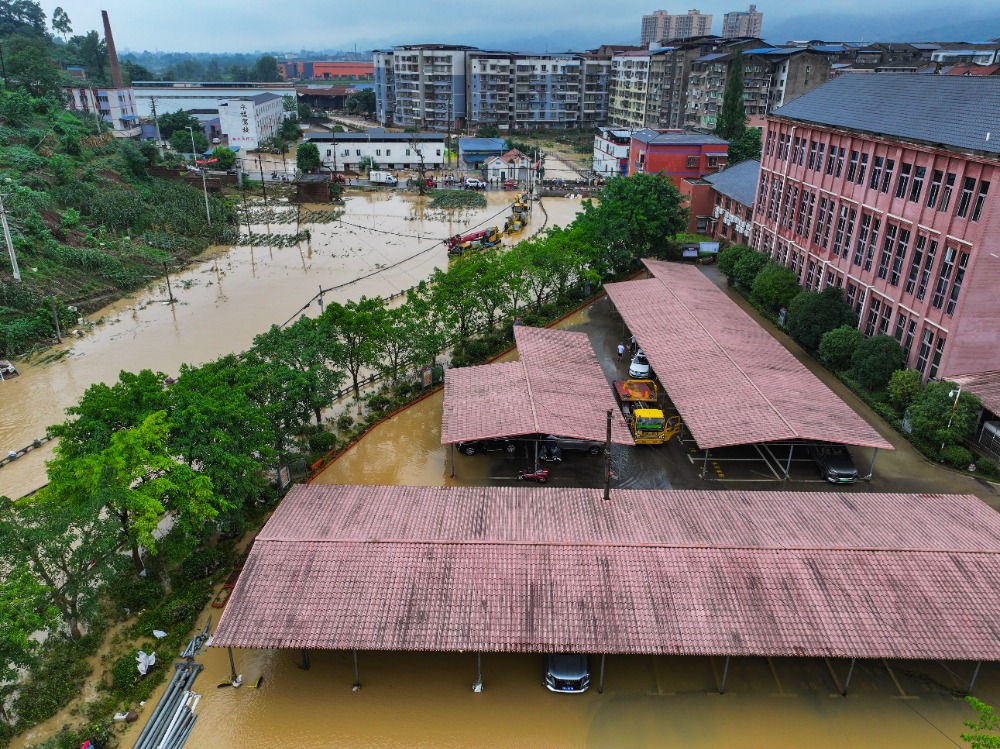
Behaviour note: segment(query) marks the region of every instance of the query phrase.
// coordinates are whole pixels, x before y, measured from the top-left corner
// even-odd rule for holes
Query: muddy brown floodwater
[[[175,375],[182,363],[199,364],[249,347],[255,335],[294,316],[318,291],[369,276],[323,296],[325,302],[396,293],[428,278],[436,267],[447,267],[447,253],[438,240],[474,226],[502,225],[514,192],[490,192],[487,209],[449,213],[424,209],[426,198],[383,192],[348,196],[340,223],[302,223],[313,234],[310,242],[297,247],[225,246],[212,248],[186,269],[170,276],[176,304],[169,305],[166,284],[161,281],[89,317],[104,322],[87,330],[81,339],[69,334],[55,351],[67,350],[63,359],[45,364],[17,363],[22,377],[0,383],[0,451],[20,450],[49,426],[64,420],[64,409],[76,403],[90,384],[115,381],[120,370],[136,371],[147,368]],[[44,484],[44,461],[51,453],[51,443],[0,469],[0,494],[18,497]],[[569,224],[581,207],[580,199],[544,199],[549,226]],[[524,237],[541,228],[546,216],[536,204]],[[269,224],[272,233],[294,233],[294,222]],[[266,226],[254,226],[255,234],[266,232]],[[305,313],[318,314],[315,303]],[[329,206],[305,206],[320,211]]]

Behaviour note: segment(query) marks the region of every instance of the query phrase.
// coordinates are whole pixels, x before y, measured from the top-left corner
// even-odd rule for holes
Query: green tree
[[[319,320],[320,327],[326,326],[325,335],[330,335],[340,346],[343,365],[350,375],[356,402],[360,400],[360,373],[362,369],[376,367],[379,361],[380,353],[377,346],[378,331],[376,325],[380,319],[384,304],[382,298],[368,298],[363,296],[358,302],[350,301],[345,304],[335,303],[329,304]]]
[[[107,581],[112,574],[114,558],[120,547],[116,520],[103,511],[100,502],[91,497],[81,497],[76,503],[69,505],[49,500],[50,488],[46,487],[31,498],[16,502],[0,497],[0,545],[3,549],[5,559],[15,569],[26,569],[35,580],[48,603],[57,609],[71,637],[79,640],[86,619],[96,608],[101,583]]]
[[[893,337],[886,335],[879,335],[874,337],[863,339],[858,345],[852,357],[851,377],[861,385],[871,391],[883,388],[887,385],[892,374],[904,364],[905,354],[899,342]]]
[[[233,167],[237,159],[235,152],[231,148],[221,146],[213,149],[213,154],[214,158],[218,159],[217,167],[220,169],[229,169]]]
[[[313,414],[317,424],[321,424],[321,410],[331,404],[345,379],[345,372],[341,369],[345,351],[329,326],[312,318],[300,317],[296,322],[284,329],[273,326],[265,333],[254,338],[254,353],[273,367],[284,372],[281,377],[283,381],[283,397],[292,403],[301,405],[302,419],[306,420]]]
[[[195,150],[195,156],[199,156],[207,151],[209,147],[208,141],[200,127],[191,131],[185,130],[177,130],[170,136],[169,141],[173,149],[179,153],[191,153],[193,137],[193,147]]]
[[[107,46],[105,42],[99,35],[97,31],[91,30],[87,34],[74,36],[69,39],[66,45],[67,53],[75,56],[85,66],[89,79],[95,79],[99,82],[105,82],[108,71]]]
[[[978,714],[977,720],[964,722],[965,726],[972,729],[971,733],[961,733],[962,740],[969,743],[972,749],[1000,749],[1000,716],[997,716],[993,707],[971,696],[966,696],[965,700]]]
[[[761,157],[762,141],[762,129],[757,127],[748,127],[738,139],[729,143],[726,166],[730,167],[747,160],[754,160],[759,161]]]
[[[823,335],[830,330],[843,326],[856,327],[858,322],[856,314],[843,298],[842,290],[837,287],[828,287],[819,292],[808,291],[797,296],[790,304],[786,326],[789,334],[797,343],[810,352],[816,351]]]
[[[856,327],[844,326],[825,332],[821,337],[817,353],[820,361],[832,371],[847,371],[851,366],[854,354],[864,337]]]
[[[50,43],[42,39],[24,36],[15,36],[4,39],[3,55],[6,72],[7,87],[11,90],[22,90],[34,97],[62,102],[63,98],[62,86],[67,82],[56,62],[52,59]]]
[[[176,110],[178,111],[158,115],[157,120],[161,136],[166,140],[170,140],[172,135],[176,132],[182,132],[187,133],[186,128],[189,127],[196,130],[200,130],[200,124],[197,118],[183,110]]]
[[[22,560],[12,565],[9,557],[10,549],[5,548],[4,560],[0,564],[3,574],[0,578],[0,634],[0,719],[10,722],[3,707],[16,685],[21,669],[28,669],[36,664],[40,642],[31,636],[36,632],[49,630],[59,621],[59,612],[47,602],[44,587],[32,576],[29,565]],[[0,512],[5,511],[11,502],[6,498],[0,498]],[[0,529],[0,539],[4,535]]]
[[[137,427],[114,432],[110,446],[100,452],[71,457],[64,455],[60,445],[55,448],[56,456],[48,465],[49,483],[45,490],[44,500],[70,507],[81,502],[88,505],[95,501],[117,522],[121,541],[130,551],[137,573],[144,570],[140,547],[154,555],[158,549],[154,532],[166,513],[170,513],[176,528],[188,536],[196,536],[205,522],[214,519],[229,504],[214,493],[210,479],[173,459],[168,448],[169,428],[165,411],[160,411],[149,416]]]
[[[296,163],[297,167],[301,172],[306,173],[315,172],[322,168],[322,163],[319,150],[315,143],[307,142],[300,145],[296,152]]]
[[[348,113],[361,115],[371,117],[374,113],[376,109],[376,104],[375,91],[368,89],[352,93],[345,101],[345,109]]]
[[[480,317],[482,310],[479,300],[480,295],[474,265],[465,263],[456,263],[445,272],[436,268],[431,278],[431,301],[443,320],[445,328],[456,336],[458,341],[462,342],[468,339]]]
[[[717,263],[720,271],[725,275],[732,285],[732,275],[737,262],[744,254],[755,251],[749,245],[743,244],[738,244],[725,247],[720,250],[717,256]]]
[[[583,213],[578,216],[574,224],[582,230],[588,244],[598,249],[592,265],[602,276],[630,268],[638,258],[652,256],[665,258],[671,238],[687,226],[687,210],[681,205],[685,199],[666,176],[654,174],[638,174],[633,176],[610,179],[600,194],[598,203],[588,200],[583,201]]]
[[[478,138],[499,138],[502,136],[498,126],[494,123],[484,123],[477,128],[475,135]]]
[[[380,168],[380,164],[371,156],[363,156],[358,163],[358,169],[360,173],[369,173],[374,170],[378,170]]]
[[[156,80],[156,75],[151,71],[145,67],[129,60],[125,60],[121,62],[121,70],[127,84],[130,84],[135,81],[151,81]]]
[[[746,129],[747,116],[743,99],[744,95],[744,66],[742,54],[738,53],[730,66],[721,108],[715,127],[715,134],[722,139],[732,142],[737,142],[741,140]]]
[[[261,372],[252,362],[242,362],[233,354],[197,367],[182,365],[177,381],[169,389],[171,408],[170,452],[198,471],[209,477],[216,492],[227,498],[232,506],[231,511],[241,512],[267,493],[265,471],[277,462],[275,446],[280,440],[280,428],[273,417],[274,409],[253,400],[251,394],[261,390],[254,377]],[[271,377],[278,378],[283,373],[273,372]]]
[[[783,307],[787,307],[791,302],[802,290],[798,283],[796,275],[787,267],[775,262],[768,262],[755,277],[751,287],[752,295],[766,309],[775,312]]]
[[[73,457],[102,451],[110,445],[112,435],[119,431],[136,427],[152,414],[168,409],[168,395],[165,390],[166,374],[145,369],[136,374],[122,370],[119,374],[118,381],[112,385],[97,383],[87,388],[76,405],[66,409],[67,415],[76,418],[48,428],[48,433],[60,438],[60,451],[64,457]]]
[[[277,58],[265,55],[257,59],[253,67],[251,80],[259,82],[277,82],[282,80],[277,67]]]
[[[965,390],[959,391],[959,386],[949,381],[928,382],[909,407],[908,418],[914,441],[929,453],[933,453],[948,445],[959,445],[967,438],[974,434],[978,421],[981,404],[978,398]]]
[[[748,292],[752,291],[753,285],[758,274],[769,264],[770,260],[767,255],[754,251],[749,253],[744,253],[735,263],[732,276],[733,285],[742,290]]]
[[[53,30],[60,34],[64,40],[72,33],[72,28],[70,19],[67,13],[60,7],[56,7],[53,12],[51,22]]]
[[[411,318],[415,321],[412,342],[412,351],[415,362],[418,366],[428,363],[435,364],[437,354],[447,346],[449,335],[448,321],[445,311],[437,304],[432,286],[422,280],[417,286],[407,292],[406,308],[410,311]]]
[[[38,2],[31,0],[0,0],[0,38],[18,35],[33,37],[43,39],[47,38],[45,15]]]
[[[903,413],[908,408],[923,388],[919,372],[909,369],[901,369],[894,372],[890,378],[888,386],[888,392],[891,403]]]

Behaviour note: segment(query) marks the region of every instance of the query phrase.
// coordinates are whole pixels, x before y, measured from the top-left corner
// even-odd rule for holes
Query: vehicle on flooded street
[[[605,443],[600,441],[553,435],[547,435],[544,439],[544,444],[547,445],[551,444],[563,451],[573,451],[586,452],[592,455],[598,455],[604,450]]]
[[[546,660],[544,684],[549,691],[564,693],[584,693],[590,686],[590,677],[588,663],[588,657],[583,654],[560,653],[556,654],[547,654]]]
[[[498,438],[496,439],[490,439],[460,442],[456,443],[456,448],[465,455],[469,456],[480,453],[503,451],[509,454],[516,452],[518,443],[515,439]]]

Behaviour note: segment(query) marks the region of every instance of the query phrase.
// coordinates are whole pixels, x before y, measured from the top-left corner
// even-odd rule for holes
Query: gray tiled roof
[[[680,133],[672,132],[662,133],[648,128],[639,130],[632,134],[632,138],[645,143],[693,145],[697,144],[716,145],[728,145],[727,141],[712,135],[694,132],[684,132]]]
[[[863,75],[850,74],[841,76],[775,110],[773,116],[824,125],[876,133],[896,138],[965,150],[1000,154],[1000,77],[929,76],[916,74],[885,74]]]
[[[745,206],[752,206],[755,198],[760,166],[760,161],[748,160],[727,168],[721,172],[706,176],[705,180],[711,183],[716,191],[735,200]]]

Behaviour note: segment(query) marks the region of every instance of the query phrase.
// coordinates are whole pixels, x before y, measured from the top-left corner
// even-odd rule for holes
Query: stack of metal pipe
[[[208,636],[209,621],[202,633],[194,637],[182,653],[183,661],[174,662],[175,673],[134,745],[134,749],[182,749],[198,717],[193,713],[201,697],[192,690],[192,684],[203,666],[193,661],[194,655],[200,651]]]

